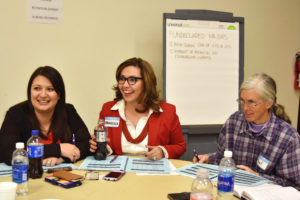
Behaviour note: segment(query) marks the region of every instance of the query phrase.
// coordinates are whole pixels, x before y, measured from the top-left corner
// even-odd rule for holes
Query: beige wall
[[[295,54],[300,48],[300,23],[299,0],[187,0],[117,0],[104,1],[100,0],[88,0],[84,1],[72,0],[63,0],[63,19],[61,24],[45,24],[31,23],[27,21],[27,0],[0,0],[0,123],[2,123],[5,113],[9,107],[25,99],[27,83],[31,74],[38,66],[47,65],[55,66],[61,73],[65,82],[67,94],[67,102],[74,104],[77,110],[86,123],[89,129],[92,130],[97,120],[98,114],[103,103],[113,98],[112,86],[115,82],[114,75],[117,65],[126,59],[134,56],[142,57],[153,64],[158,79],[160,91],[162,88],[162,58],[163,48],[162,27],[163,19],[162,14],[167,12],[172,13],[177,9],[204,9],[231,12],[236,16],[245,17],[245,78],[256,72],[265,72],[274,77],[278,85],[278,102],[284,104],[295,128],[297,123],[299,92],[293,89],[293,74]]]

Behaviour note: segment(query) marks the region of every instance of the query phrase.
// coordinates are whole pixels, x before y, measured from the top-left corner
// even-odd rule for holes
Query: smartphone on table
[[[171,200],[189,200],[190,198],[190,192],[183,192],[179,193],[170,193],[168,194],[168,198]]]
[[[103,180],[112,181],[116,181],[120,179],[125,173],[125,171],[111,171],[103,177]]]
[[[49,175],[45,177],[45,181],[48,182],[52,183],[52,184],[60,186],[64,188],[71,188],[82,185],[81,181],[71,182],[73,181],[68,181],[64,179],[56,177],[52,175]]]

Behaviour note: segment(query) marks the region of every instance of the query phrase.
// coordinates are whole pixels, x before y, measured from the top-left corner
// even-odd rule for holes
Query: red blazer
[[[149,122],[148,145],[155,146],[161,145],[167,150],[170,159],[177,158],[183,155],[186,149],[186,143],[184,139],[179,119],[177,115],[175,106],[164,102],[159,104],[163,112],[160,113],[158,118],[154,116],[154,113],[152,113],[148,120]],[[109,144],[115,154],[121,155],[122,153],[121,143],[122,125],[122,121],[119,114],[118,110],[110,110],[116,103],[116,101],[111,101],[104,104],[100,113],[100,118],[105,119],[105,117],[119,117],[120,119],[119,127],[108,127],[108,136],[110,139]]]

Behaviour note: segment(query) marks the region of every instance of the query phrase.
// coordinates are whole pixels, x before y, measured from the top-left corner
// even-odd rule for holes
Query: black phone
[[[83,184],[79,181],[74,182],[65,180],[66,179],[59,178],[52,175],[49,175],[45,177],[45,181],[53,184],[56,185],[60,186],[64,188],[70,188],[82,185]]]
[[[180,193],[170,193],[168,194],[168,198],[171,200],[190,200],[190,192],[182,192]]]

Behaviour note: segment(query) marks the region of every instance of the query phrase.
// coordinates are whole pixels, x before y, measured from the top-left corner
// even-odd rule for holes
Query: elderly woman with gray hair
[[[283,106],[277,103],[276,92],[276,83],[271,77],[263,73],[253,75],[243,83],[240,89],[240,97],[237,102],[241,105],[242,111],[238,111],[231,115],[224,125],[219,136],[218,143],[218,151],[214,153],[202,155],[198,156],[200,163],[205,163],[218,164],[223,156],[225,149],[233,152],[233,158],[238,168],[245,170],[273,181],[280,185],[287,186],[293,186],[299,190],[300,188],[300,136],[296,129],[291,126],[289,118],[285,112]],[[193,161],[196,162],[196,157]]]

